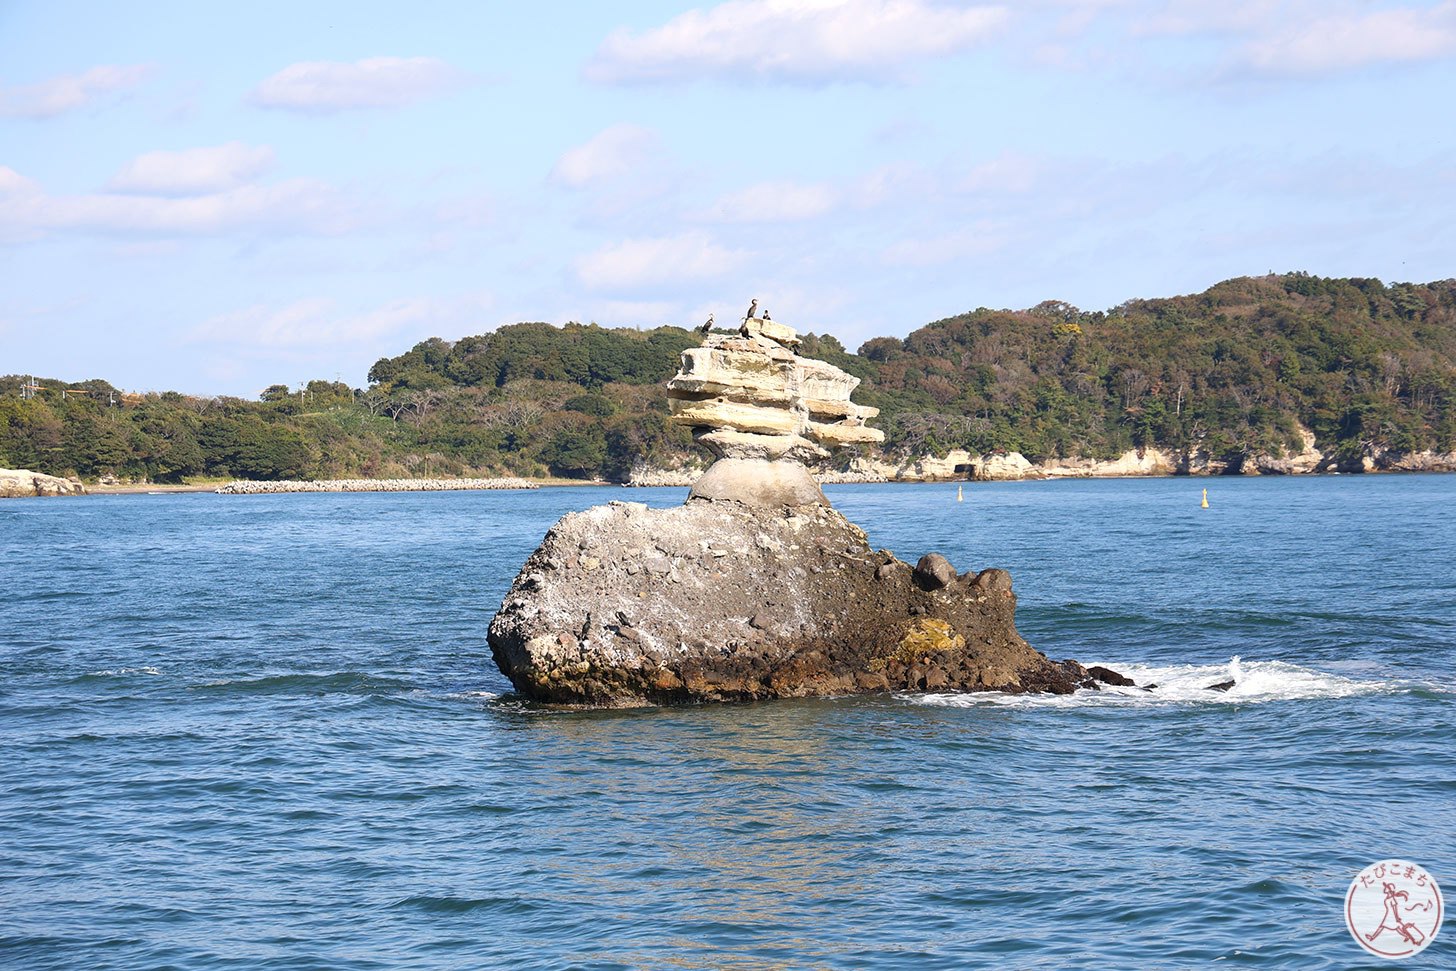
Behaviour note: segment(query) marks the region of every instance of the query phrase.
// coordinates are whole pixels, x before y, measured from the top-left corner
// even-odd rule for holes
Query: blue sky
[[[1024,307],[1049,298],[1101,310],[1130,298],[1197,291],[1230,276],[1289,270],[1426,282],[1456,275],[1456,1],[1305,0],[1029,0],[1001,5],[930,0],[731,0],[725,3],[372,3],[120,4],[0,1],[0,372],[107,379],[123,388],[253,396],[265,385],[334,377],[362,386],[370,363],[432,335],[453,339],[524,319],[649,327],[736,318],[754,296],[782,322],[858,343],[980,306]]]

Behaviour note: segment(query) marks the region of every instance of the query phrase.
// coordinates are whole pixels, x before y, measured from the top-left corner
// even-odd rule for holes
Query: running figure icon
[[[1354,941],[1368,953],[1389,959],[1399,959],[1414,956],[1429,947],[1439,931],[1443,915],[1443,900],[1436,879],[1421,866],[1404,860],[1388,859],[1368,865],[1352,881],[1345,897],[1345,922]]]
[[[1394,884],[1387,882],[1382,883],[1384,894],[1384,909],[1381,921],[1374,931],[1365,935],[1367,941],[1373,942],[1383,933],[1388,930],[1396,933],[1412,946],[1419,946],[1424,942],[1425,936],[1414,922],[1403,920],[1400,913],[1400,901],[1409,902],[1409,894],[1403,890],[1397,890]]]

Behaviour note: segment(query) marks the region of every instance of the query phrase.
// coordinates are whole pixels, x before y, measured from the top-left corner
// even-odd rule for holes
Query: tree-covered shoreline
[[[1086,311],[1052,300],[1022,311],[980,309],[925,325],[903,339],[877,336],[851,353],[833,336],[807,334],[801,350],[863,378],[855,400],[881,408],[886,457],[1019,451],[1033,461],[1106,457],[1147,446],[1227,460],[1300,448],[1300,427],[1311,429],[1324,452],[1355,458],[1365,453],[1456,450],[1456,279],[1422,285],[1292,274],[1227,280],[1198,295],[1127,301],[1107,311]],[[663,383],[676,369],[680,351],[699,342],[697,333],[670,325],[644,330],[524,323],[450,342],[433,338],[372,366],[367,389],[315,380],[296,390],[276,384],[255,401],[164,393],[125,395],[103,380],[69,383],[41,378],[30,391],[18,374],[0,378],[0,466],[67,475],[178,482],[192,476],[231,476],[255,479],[513,475],[622,480],[635,465],[676,466],[695,453],[686,431],[668,425]]]

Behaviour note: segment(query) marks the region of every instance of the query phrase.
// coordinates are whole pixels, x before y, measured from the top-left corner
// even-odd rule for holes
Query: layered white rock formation
[[[22,469],[18,470],[0,469],[0,498],[73,495],[85,494],[86,490],[80,481]]]
[[[696,439],[719,458],[693,487],[693,498],[732,499],[761,505],[827,503],[805,466],[827,457],[832,449],[851,444],[881,443],[884,433],[865,425],[879,410],[854,404],[850,398],[860,379],[824,362],[798,356],[792,349],[800,343],[793,330],[779,323],[749,320],[750,336],[711,335],[702,346],[683,351],[680,371],[667,384],[672,421],[692,428]]]

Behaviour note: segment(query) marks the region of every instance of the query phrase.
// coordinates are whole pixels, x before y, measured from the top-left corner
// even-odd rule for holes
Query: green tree
[[[556,431],[541,452],[541,457],[553,474],[567,478],[591,478],[599,475],[607,453],[605,437],[600,427],[592,425],[564,427]]]

